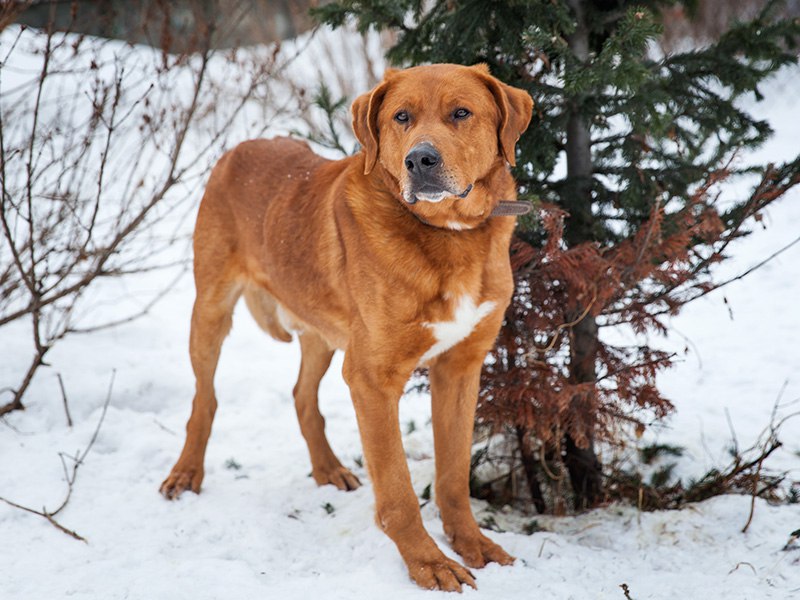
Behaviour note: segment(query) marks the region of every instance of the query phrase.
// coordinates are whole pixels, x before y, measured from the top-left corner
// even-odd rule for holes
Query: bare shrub
[[[65,32],[9,26],[0,35],[0,222],[0,327],[27,320],[30,330],[32,361],[17,383],[3,390],[11,399],[0,408],[0,415],[23,407],[22,398],[53,345],[67,335],[107,327],[145,314],[164,289],[146,299],[121,296],[111,309],[96,302],[95,289],[121,276],[146,273],[161,268],[186,268],[186,215],[194,210],[209,167],[233,141],[261,135],[270,124],[278,123],[291,107],[274,102],[274,80],[296,59],[297,51],[281,52],[281,45],[215,50],[216,24],[203,12],[196,14],[197,27],[188,50],[177,54]],[[168,21],[162,39],[169,41]]]

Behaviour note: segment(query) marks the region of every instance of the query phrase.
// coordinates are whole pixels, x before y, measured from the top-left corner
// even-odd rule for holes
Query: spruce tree
[[[772,134],[768,123],[740,109],[738,99],[753,93],[760,100],[759,86],[780,68],[798,62],[794,44],[800,35],[800,21],[776,18],[776,2],[771,2],[754,20],[736,24],[712,46],[660,57],[652,44],[660,33],[659,8],[674,3],[660,0],[519,0],[501,1],[341,0],[315,10],[318,19],[337,27],[352,19],[362,32],[370,28],[395,30],[399,36],[387,56],[397,67],[432,62],[487,63],[494,75],[509,84],[529,90],[535,102],[533,122],[518,144],[515,169],[521,198],[561,208],[567,213],[563,227],[563,243],[568,250],[591,245],[601,253],[618,250],[638,239],[645,244],[624,272],[636,271],[643,258],[654,267],[635,280],[620,276],[625,290],[601,306],[597,290],[592,297],[573,294],[569,316],[579,316],[569,324],[569,335],[552,348],[565,351],[560,363],[573,390],[575,407],[583,406],[577,396],[598,382],[602,356],[609,354],[598,339],[598,325],[632,323],[640,330],[664,327],[658,318],[715,287],[708,271],[730,241],[744,233],[747,221],[799,180],[800,156],[782,165],[744,165],[730,161],[738,150],[757,147]],[[598,420],[582,418],[583,430],[556,421],[547,425],[565,434],[560,441],[578,506],[595,503],[600,489],[600,466],[592,449]],[[750,196],[722,206],[707,187],[717,179],[751,174],[760,182]],[[541,247],[546,236],[541,219],[521,221],[518,236],[533,247]],[[615,392],[616,401],[647,406],[641,395],[641,386]],[[657,276],[657,264],[666,260],[681,265],[680,277]],[[659,235],[674,241],[671,248],[655,247],[643,228],[652,233],[657,225]],[[630,363],[653,355],[641,352],[625,356]],[[655,373],[644,374],[651,389]],[[535,385],[531,385],[530,403],[536,399]],[[716,227],[707,226],[712,213]]]

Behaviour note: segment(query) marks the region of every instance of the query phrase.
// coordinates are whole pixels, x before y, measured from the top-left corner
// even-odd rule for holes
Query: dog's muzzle
[[[436,148],[428,142],[422,142],[413,147],[406,156],[404,160],[405,166],[408,173],[408,186],[404,193],[404,198],[408,204],[414,204],[418,201],[423,201],[435,203],[452,196],[460,198],[465,198],[473,188],[471,183],[464,191],[456,189],[452,180],[444,171],[442,157]]]

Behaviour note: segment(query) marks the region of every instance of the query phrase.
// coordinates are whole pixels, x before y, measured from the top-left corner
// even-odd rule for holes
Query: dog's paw
[[[487,563],[494,562],[503,565],[511,565],[516,559],[510,555],[500,546],[479,532],[476,536],[462,537],[456,536],[452,541],[451,545],[454,551],[458,553],[463,559],[466,565],[475,568],[483,568]]]
[[[331,484],[344,491],[351,491],[356,489],[361,486],[361,482],[350,470],[343,466],[339,465],[324,469],[313,469],[312,475],[315,481],[319,486]]]
[[[477,589],[474,576],[468,569],[441,554],[436,560],[420,562],[412,561],[408,562],[409,573],[412,579],[421,587],[428,589],[455,592],[462,592],[462,584],[470,585],[473,589]]]
[[[166,499],[177,499],[183,491],[188,490],[199,493],[204,474],[202,469],[194,468],[182,468],[177,464],[161,485],[159,491]]]

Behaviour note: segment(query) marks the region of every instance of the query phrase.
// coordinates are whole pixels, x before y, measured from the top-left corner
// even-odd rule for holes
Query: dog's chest
[[[429,329],[435,340],[434,344],[426,351],[419,362],[424,363],[445,352],[467,338],[481,321],[495,308],[496,303],[492,301],[487,301],[477,304],[474,298],[468,294],[464,294],[451,301],[450,318],[446,320],[422,323],[424,327]]]

